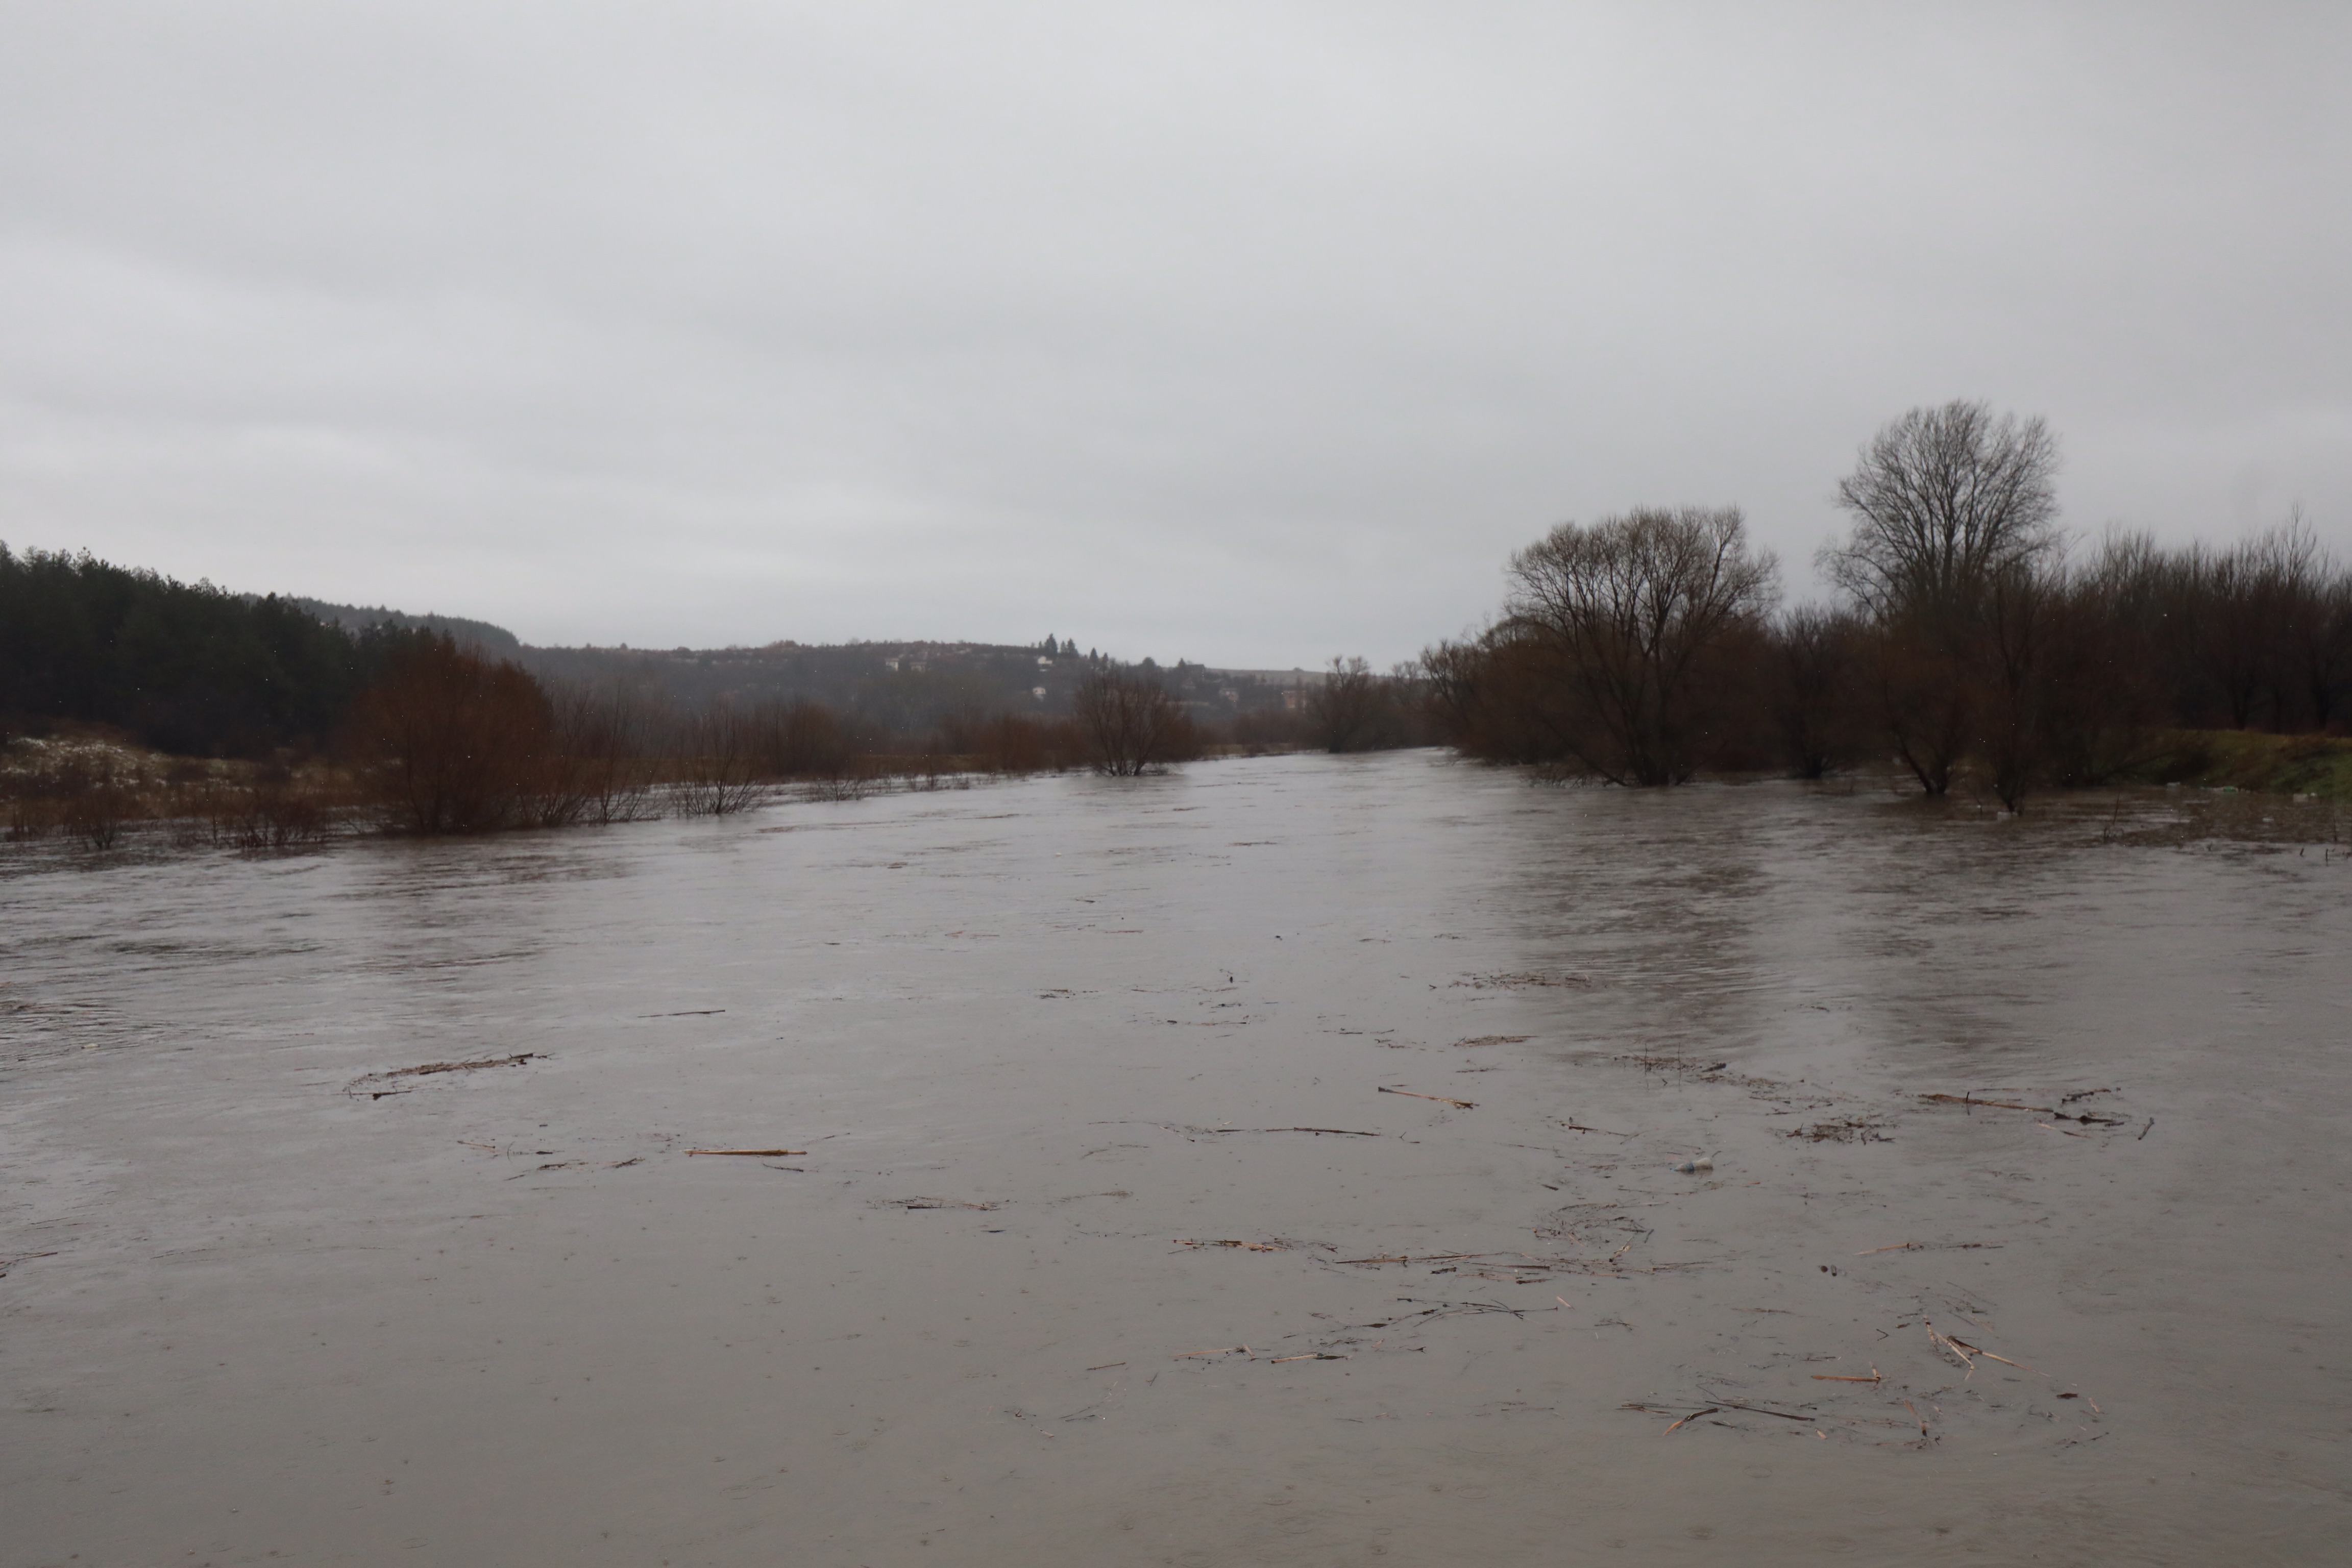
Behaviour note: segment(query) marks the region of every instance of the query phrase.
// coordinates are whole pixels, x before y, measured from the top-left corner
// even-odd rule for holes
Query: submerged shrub
[[[555,761],[553,713],[546,693],[528,673],[511,663],[494,662],[438,636],[395,658],[384,679],[362,695],[348,730],[348,744],[362,771],[362,786],[385,828],[430,835],[481,832],[534,821],[535,805]]]

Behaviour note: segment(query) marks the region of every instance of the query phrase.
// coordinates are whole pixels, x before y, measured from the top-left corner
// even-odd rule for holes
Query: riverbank
[[[2339,802],[2352,802],[2352,739],[2328,735],[2284,736],[2251,731],[2201,731],[2177,732],[2165,737],[2166,759],[2145,773],[2144,781],[2291,795],[2305,795]]]

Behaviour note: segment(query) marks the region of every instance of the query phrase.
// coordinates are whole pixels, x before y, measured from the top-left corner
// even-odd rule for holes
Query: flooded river
[[[2161,800],[2012,821],[1804,786],[1563,792],[1416,754],[1223,762],[1137,783],[1070,777],[466,844],[362,843],[302,858],[19,858],[0,881],[0,1558],[11,1564],[908,1565],[1975,1563],[2249,1564],[2341,1561],[2352,1534],[2352,1352],[2346,1343],[2352,1085],[2352,868],[2287,822],[2269,843],[2140,841]]]

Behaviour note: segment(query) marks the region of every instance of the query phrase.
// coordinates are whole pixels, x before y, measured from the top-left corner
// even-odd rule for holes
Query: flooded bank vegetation
[[[129,837],[249,849],[310,848],[341,832],[448,835],[737,813],[785,792],[843,800],[886,789],[966,785],[977,778],[1087,769],[1125,778],[1216,753],[1399,744],[1412,708],[1394,680],[1336,660],[1335,701],[1302,701],[1318,677],[1124,663],[1054,638],[1032,649],[923,644],[906,653],[778,645],[743,657],[533,649],[486,624],[376,612],[246,595],[75,555],[0,549],[0,830],[11,843],[54,839],[110,850]],[[845,697],[819,698],[791,689],[803,677]]]
[[[1817,557],[1832,600],[1783,605],[1778,561],[1754,546],[1737,508],[1647,508],[1555,529],[1510,558],[1507,595],[1492,625],[1386,673],[1343,656],[1312,675],[1123,663],[1055,637],[1024,649],[938,644],[635,653],[459,639],[436,616],[327,621],[294,599],[243,595],[63,553],[0,552],[0,825],[12,842],[55,836],[109,849],[137,824],[168,822],[174,840],[257,849],[309,847],[342,830],[439,835],[737,813],[789,790],[824,799],[1070,769],[1128,778],[1218,753],[1448,745],[1473,760],[1532,766],[1541,778],[1663,787],[1704,775],[1822,777],[1877,770],[1926,798],[1964,794],[2017,813],[2038,790],[2176,782],[2352,796],[2352,575],[2298,515],[2237,544],[2172,547],[2122,531],[2084,545],[2058,526],[2056,439],[2043,423],[1960,402],[1910,411],[1877,433],[1834,491],[1851,531]]]
[[[1819,557],[1837,600],[1777,612],[1777,563],[1749,548],[1737,510],[1638,510],[1590,525],[1564,524],[1513,558],[1502,614],[1482,633],[1430,648],[1422,662],[1430,710],[1444,739],[1468,756],[1622,784],[1669,785],[1705,772],[1819,777],[1882,762],[1926,797],[1979,791],[2018,812],[2037,789],[2184,781],[2352,794],[2352,573],[2325,552],[2300,516],[2237,545],[2167,550],[2144,534],[2116,531],[2079,551],[2056,524],[2057,441],[2044,425],[1958,402],[1911,411],[1879,432],[1835,492],[1853,531]]]
[[[374,640],[362,664],[375,678],[343,694],[343,710],[302,728],[209,735],[213,756],[172,756],[121,708],[29,717],[21,700],[10,710],[0,762],[0,830],[10,843],[57,838],[109,850],[137,831],[178,844],[257,850],[312,848],[338,834],[458,835],[740,813],[779,796],[845,801],[884,790],[966,787],[976,779],[1085,770],[1129,778],[1223,751],[1255,753],[1309,745],[1317,721],[1303,710],[1264,714],[1242,733],[1203,722],[1153,674],[1108,664],[1078,683],[1069,715],[1004,712],[974,703],[950,710],[924,730],[895,730],[872,715],[805,698],[679,703],[662,692],[619,682],[572,685],[545,682],[518,663],[428,629],[407,628]],[[1383,679],[1377,702],[1396,706]]]
[[[1198,759],[1203,749],[1198,730],[1177,701],[1155,680],[1112,672],[1091,675],[1077,688],[1075,701],[1076,732],[1083,742],[1087,761],[1096,771],[1114,777],[1130,777],[1176,763]]]

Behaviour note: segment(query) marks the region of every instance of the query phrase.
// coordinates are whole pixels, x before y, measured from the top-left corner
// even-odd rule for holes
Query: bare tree
[[[2096,786],[2136,773],[2161,760],[2168,749],[2160,727],[2168,666],[2186,658],[2169,616],[2168,568],[2163,554],[2147,533],[2111,531],[2093,555],[2069,573],[2052,606],[2043,699],[2045,771],[2051,782],[2067,787]]]
[[[1995,417],[1983,402],[1955,401],[1938,408],[1915,408],[1885,426],[1861,451],[1857,468],[1837,487],[1837,503],[1856,518],[1849,542],[1823,551],[1821,563],[1831,580],[1875,616],[1971,611],[1976,595],[2003,569],[2048,557],[2061,547],[2053,481],[2058,464],[2057,441],[2041,418]]]
[[[531,821],[534,802],[554,751],[552,706],[536,680],[514,663],[496,663],[443,636],[423,638],[394,662],[383,679],[361,697],[347,724],[347,746],[364,771],[364,786],[388,828],[428,835],[481,832]]]
[[[2200,679],[2234,729],[2251,729],[2266,708],[2272,729],[2288,729],[2309,676],[2296,647],[2306,628],[2322,625],[2325,567],[2315,539],[2297,516],[2286,525],[2220,550],[2195,543],[2176,559],[2176,606]]]
[[[2336,717],[2347,679],[2352,679],[2352,580],[2321,544],[2298,505],[2291,508],[2286,522],[2247,545],[2258,562],[2259,599],[2269,621],[2274,643],[2265,680],[2274,727],[2284,731],[2301,727],[2325,731]]]
[[[1989,768],[1993,790],[2008,810],[2022,814],[2027,793],[2042,775],[2051,717],[2047,689],[2053,623],[2065,587],[2063,570],[2025,557],[1993,574],[1983,591],[1978,675],[1981,694],[1974,708],[1979,721],[1978,747]]]
[[[1088,676],[1074,692],[1074,714],[1095,771],[1115,776],[1132,776],[1199,755],[1198,735],[1180,703],[1156,681],[1112,671]]]
[[[2322,585],[2294,640],[2315,729],[2326,730],[2341,721],[2347,704],[2352,704],[2352,572],[2337,570]]]
[[[541,806],[540,818],[549,826],[577,820],[608,825],[650,818],[660,815],[653,790],[661,739],[670,721],[656,701],[639,689],[617,683],[559,688],[551,694],[563,764]]]
[[[1777,563],[1769,552],[1750,553],[1738,509],[1641,509],[1590,526],[1566,523],[1512,558],[1510,615],[1530,636],[1549,667],[1548,719],[1566,750],[1595,773],[1619,784],[1662,785],[1683,782],[1694,772],[1706,659],[1735,632],[1758,622],[1777,598]]]
[[[1849,614],[1809,605],[1789,613],[1776,626],[1770,643],[1771,663],[1767,688],[1769,715],[1785,762],[1797,778],[1817,780],[1852,761],[1850,713],[1863,631]]]
[[[1316,739],[1328,752],[1342,752],[1377,749],[1391,742],[1398,728],[1391,680],[1375,674],[1363,658],[1334,658],[1323,682],[1308,693],[1307,700],[1307,718]]]
[[[1974,731],[1976,689],[1969,665],[1968,641],[1916,616],[1883,618],[1872,623],[1868,647],[1868,689],[1886,736],[1895,747],[1895,760],[1912,774],[1928,796],[1945,795],[1959,771]]]
[[[754,712],[740,709],[723,698],[684,718],[676,727],[671,769],[677,781],[672,798],[678,814],[690,816],[731,815],[759,805],[769,795],[762,756],[764,730]]]
[[[1549,663],[1533,626],[1508,619],[1470,638],[1443,641],[1424,650],[1418,662],[1425,717],[1434,732],[1464,754],[1496,763],[1517,764],[1543,763],[1560,753],[1545,696],[1544,672]]]

